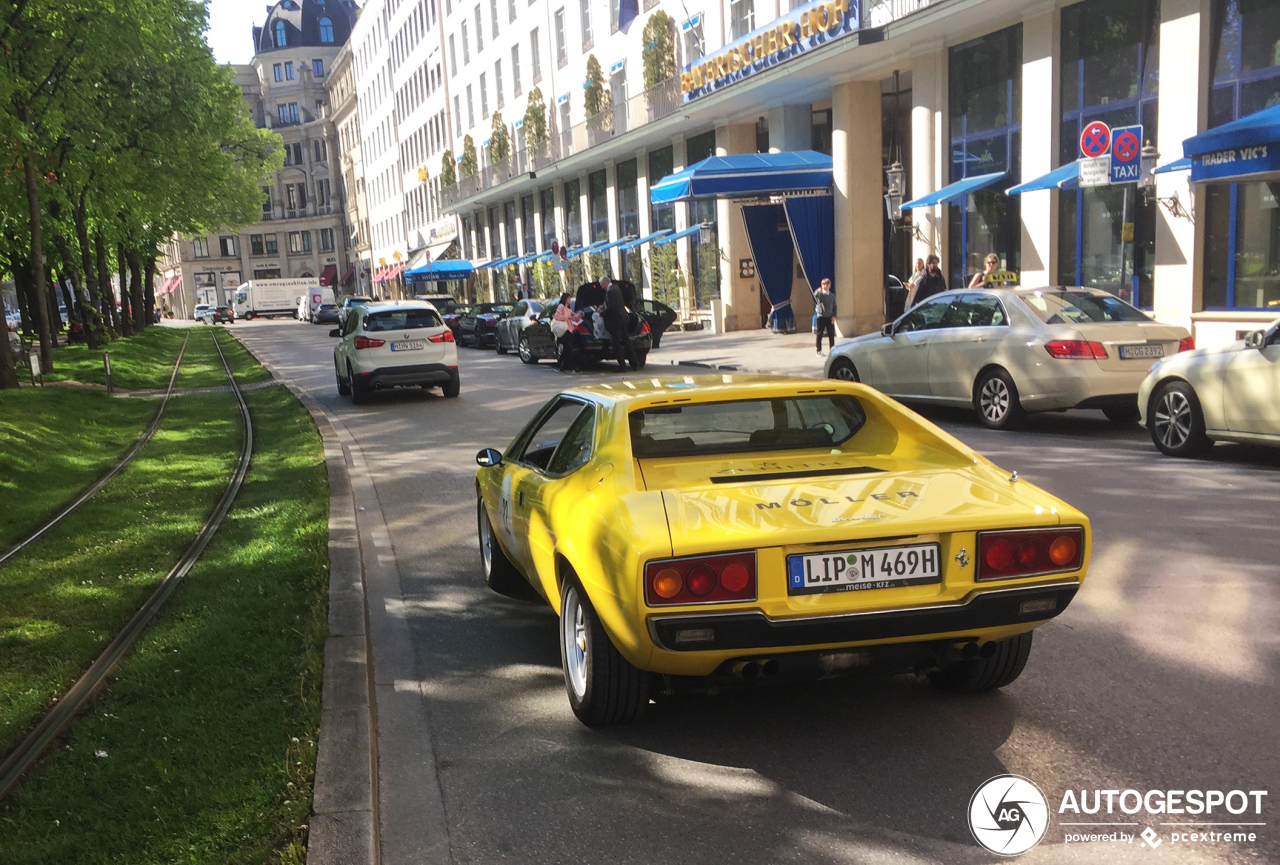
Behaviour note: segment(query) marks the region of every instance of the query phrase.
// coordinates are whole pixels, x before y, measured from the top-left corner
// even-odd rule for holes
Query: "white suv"
[[[340,327],[330,331],[330,336],[342,338],[334,350],[335,370],[339,394],[351,396],[355,404],[365,403],[374,390],[401,386],[440,387],[445,397],[457,397],[460,391],[457,352],[452,331],[443,321],[435,307],[426,302],[405,301],[351,305]]]

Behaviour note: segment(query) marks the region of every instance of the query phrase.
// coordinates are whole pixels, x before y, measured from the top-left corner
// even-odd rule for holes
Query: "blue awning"
[[[982,189],[998,182],[1007,176],[1007,172],[997,172],[963,179],[934,192],[901,205],[903,210],[948,203],[956,199],[967,197],[971,193]]]
[[[702,225],[695,225],[661,238],[653,243],[654,246],[659,246],[670,243],[688,236],[696,234],[700,231]]]
[[[801,190],[828,189],[832,181],[832,157],[813,151],[794,151],[769,154],[745,154],[709,157],[679,172],[666,176],[651,188],[651,203],[655,205],[701,197],[748,197]]]
[[[1274,105],[1209,130],[1183,141],[1184,156],[1192,158],[1191,181],[1233,181],[1260,174],[1280,172],[1280,105]]]
[[[505,257],[487,262],[484,266],[490,268],[498,268],[504,266],[514,260],[514,257]]]
[[[530,262],[537,258],[540,253],[534,253],[528,254],[517,258],[509,263],[512,265],[519,266]]]
[[[567,253],[567,257],[574,257],[586,253],[593,253],[609,242],[607,240],[598,242],[571,250]]]
[[[1152,174],[1162,174],[1176,171],[1189,170],[1192,168],[1192,159],[1188,157],[1184,157],[1154,169]]]
[[[637,239],[633,236],[629,235],[620,239],[604,243],[590,250],[594,254],[605,252]]]
[[[463,279],[471,276],[474,271],[472,263],[467,260],[452,259],[432,262],[404,272],[406,278],[415,281],[433,281]]]
[[[646,243],[650,243],[656,239],[671,233],[673,229],[663,229],[646,236],[628,242],[620,247],[620,251],[630,250]]]
[[[1079,169],[1079,161],[1073,161],[1042,176],[1007,189],[1005,194],[1012,195],[1018,195],[1028,192],[1055,188],[1062,189],[1074,189],[1078,187]]]

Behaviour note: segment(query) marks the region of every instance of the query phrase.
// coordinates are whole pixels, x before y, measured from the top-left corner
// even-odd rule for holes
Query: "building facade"
[[[164,271],[163,300],[176,315],[187,317],[196,303],[230,304],[236,287],[247,280],[269,278],[314,278],[318,284],[335,285],[348,269],[347,237],[339,156],[332,148],[334,135],[326,84],[340,50],[347,41],[359,10],[351,0],[281,0],[270,7],[265,24],[252,30],[256,54],[250,64],[233,67],[255,124],[278,132],[284,140],[285,162],[270,185],[263,187],[262,219],[253,226],[206,235],[176,238],[177,256]]]
[[[442,209],[458,216],[464,255],[483,267],[472,281],[476,293],[509,297],[517,287],[558,288],[561,280],[529,260],[557,243],[576,249],[597,242],[600,253],[570,258],[570,280],[607,271],[630,276],[653,294],[726,330],[761,327],[769,308],[743,219],[742,200],[706,198],[655,205],[649,190],[658,180],[706,157],[811,150],[831,156],[838,325],[843,334],[868,332],[883,323],[888,278],[906,277],[915,259],[938,254],[950,286],[966,283],[990,251],[1025,285],[1089,285],[1112,291],[1165,321],[1193,328],[1202,345],[1222,342],[1280,313],[1280,214],[1273,183],[1190,183],[1188,171],[1161,171],[1150,183],[1081,188],[1077,179],[1039,183],[1055,169],[1073,169],[1082,132],[1097,119],[1116,129],[1131,126],[1161,167],[1180,158],[1185,138],[1280,100],[1280,4],[1258,0],[1150,0],[1029,3],[1024,0],[839,0],[801,4],[770,0],[731,0],[694,6],[669,0],[512,0],[424,0],[443,20],[444,79],[432,90],[460,176],[439,190]],[[803,329],[811,313],[809,285],[797,263],[790,302]],[[886,212],[887,170],[900,164],[903,215]],[[500,112],[512,152],[493,159],[494,112]],[[675,242],[605,243],[645,238],[668,228]]]
[[[338,164],[341,174],[345,214],[345,244],[348,264],[339,281],[344,293],[368,294],[373,273],[368,202],[362,157],[362,139],[356,99],[356,86],[351,45],[349,40],[335,58],[332,70],[326,81],[333,135],[330,141],[331,154]]]

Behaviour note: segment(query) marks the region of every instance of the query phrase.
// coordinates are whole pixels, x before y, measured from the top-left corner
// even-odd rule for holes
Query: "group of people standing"
[[[601,319],[608,336],[611,348],[622,371],[626,371],[629,363],[631,371],[639,370],[639,362],[630,334],[631,312],[626,305],[625,298],[620,287],[605,274],[597,282],[604,291],[604,302],[595,312]],[[583,320],[585,310],[576,310],[573,294],[566,292],[561,297],[552,319],[552,332],[559,344],[556,369],[560,371],[571,371],[575,369],[583,338],[573,328]]]

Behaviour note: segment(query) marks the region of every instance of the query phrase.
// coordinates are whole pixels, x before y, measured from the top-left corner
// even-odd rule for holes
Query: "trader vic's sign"
[[[681,72],[682,99],[686,103],[859,30],[859,0],[817,0],[794,9],[765,27],[752,32],[731,43],[716,53],[700,59]]]

